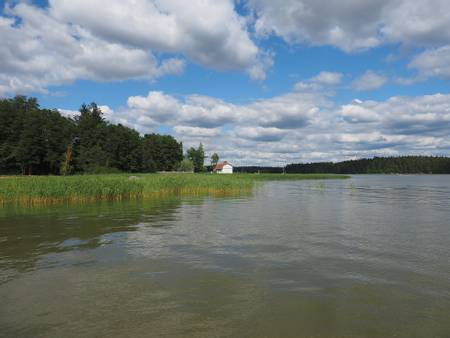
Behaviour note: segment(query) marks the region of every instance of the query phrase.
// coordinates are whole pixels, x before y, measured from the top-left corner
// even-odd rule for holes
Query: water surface
[[[13,337],[372,337],[450,337],[450,176],[355,176],[350,180],[270,182],[258,187],[253,195],[233,198],[178,198],[81,206],[60,206],[33,210],[10,206],[0,209],[0,336]]]

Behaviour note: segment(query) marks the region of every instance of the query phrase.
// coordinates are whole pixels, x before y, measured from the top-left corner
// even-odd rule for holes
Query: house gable
[[[233,166],[226,161],[223,162],[219,163],[218,163],[214,166],[213,171],[213,172],[220,173],[233,173]]]

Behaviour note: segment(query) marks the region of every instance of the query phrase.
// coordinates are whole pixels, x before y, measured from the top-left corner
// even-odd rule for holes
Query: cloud
[[[414,97],[392,97],[385,101],[359,101],[348,105],[344,105],[339,112],[342,118],[351,123],[360,122],[364,128],[381,131],[383,134],[402,135],[413,135],[417,137],[424,135],[436,137],[441,137],[449,135],[450,127],[450,94],[436,94]],[[366,124],[371,122],[371,126]]]
[[[338,72],[332,72],[322,71],[317,75],[310,79],[314,83],[315,83],[323,85],[335,85],[340,84],[342,80],[343,74]]]
[[[137,96],[133,96],[128,98],[127,102],[129,107],[133,111],[139,114],[141,112],[147,111],[151,112],[148,117],[150,117],[156,122],[163,123],[171,120],[171,119],[181,108],[178,100],[173,97],[157,91],[149,92],[148,97]]]
[[[375,111],[370,103],[362,104],[363,102],[358,100],[351,104],[343,105],[339,111],[339,115],[348,123],[367,123],[379,121],[380,117],[378,113]]]
[[[311,93],[294,92],[268,99],[256,101],[240,108],[247,121],[253,121],[257,124],[264,127],[273,127],[281,129],[296,129],[306,127],[321,108],[321,106],[326,104],[326,101],[321,94]]]
[[[385,36],[387,40],[395,43],[399,42],[408,45],[424,47],[436,47],[450,43],[450,18],[447,13],[450,11],[450,3],[446,0],[396,0],[390,2],[383,13],[381,33]]]
[[[173,130],[177,133],[176,134],[182,137],[199,138],[206,138],[215,137],[219,136],[222,132],[220,128],[202,128],[198,127],[182,126],[175,126]]]
[[[409,63],[408,67],[417,70],[421,78],[436,77],[450,79],[450,44],[442,47],[434,49],[427,50],[414,57],[412,61]]]
[[[264,37],[277,36],[291,44],[303,44],[317,46],[332,46],[351,53],[389,44],[415,53],[407,67],[417,72],[412,78],[389,78],[381,72],[367,71],[351,83],[353,89],[363,91],[379,88],[390,81],[404,84],[435,77],[450,79],[450,3],[445,0],[382,0],[378,1],[334,0],[249,0],[241,2],[249,11],[247,18],[238,13],[232,0],[195,0],[187,2],[172,0],[134,0],[132,6],[120,0],[50,0],[48,7],[40,8],[30,5],[28,1],[9,3],[0,17],[0,95],[12,93],[47,92],[50,86],[70,83],[79,79],[110,82],[131,79],[152,81],[166,75],[182,73],[187,61],[218,70],[236,70],[245,72],[254,80],[263,81],[275,60],[275,54],[261,49]],[[241,104],[199,94],[181,95],[153,90],[143,95],[130,96],[123,108],[101,107],[109,121],[128,125],[142,132],[156,131],[161,126],[174,133],[188,146],[203,141],[208,151],[216,151],[232,160],[250,163],[272,164],[287,161],[332,160],[372,155],[417,153],[448,154],[450,145],[450,94],[409,97],[394,96],[385,100],[358,100],[342,103],[342,98],[334,99],[334,92],[344,80],[341,72],[324,71],[295,84],[291,90],[282,94]],[[63,114],[70,115],[74,112],[62,109]]]
[[[98,81],[110,81],[128,79],[153,79],[166,74],[176,74],[183,71],[184,63],[181,59],[170,58],[159,61],[149,52],[137,48],[100,39],[80,27],[61,22],[50,15],[46,10],[21,3],[12,8],[7,8],[6,12],[21,19],[0,17],[0,35],[2,39],[0,46],[0,94],[5,93],[46,92],[48,86],[70,83],[78,79],[86,79]]]
[[[276,142],[281,140],[286,134],[286,130],[276,128],[250,127],[246,127],[242,128],[235,128],[235,135],[240,138],[248,140],[263,142]]]
[[[62,109],[58,109],[61,115],[72,118],[77,115],[79,115],[79,111],[78,110]],[[103,111],[104,111],[102,107],[101,109]],[[108,107],[106,106],[101,106],[104,107]],[[109,107],[108,108],[109,110]]]
[[[49,0],[47,8],[39,8],[26,1],[7,3],[0,17],[0,59],[0,94],[47,92],[50,86],[71,83],[79,79],[98,81],[117,81],[135,79],[152,81],[168,74],[182,74],[187,61],[216,70],[234,70],[246,72],[252,80],[263,81],[274,62],[275,54],[262,48],[264,38],[272,35],[280,37],[289,44],[303,44],[317,46],[333,46],[347,52],[357,52],[388,44],[414,51],[423,50],[409,63],[409,68],[417,70],[418,76],[394,79],[398,83],[411,83],[431,77],[449,78],[450,19],[448,15],[450,4],[447,0],[382,0],[378,1],[334,0],[247,0],[240,2],[249,11],[245,16],[236,10],[236,0],[195,0],[182,2],[174,0],[134,0],[132,6],[121,0]],[[323,72],[316,77],[297,85],[314,89],[320,86],[336,86],[342,81],[342,74],[337,72]],[[373,89],[385,83],[386,79],[380,74],[368,73],[361,83],[355,81],[355,88],[359,90]]]
[[[250,37],[247,27],[247,21],[234,10],[233,1],[196,0],[185,2],[170,0],[158,1],[136,0],[132,6],[120,0],[82,0],[78,1],[50,0],[47,8],[40,8],[23,2],[16,4],[6,4],[0,19],[0,59],[0,94],[13,93],[46,92],[49,86],[70,83],[80,78],[97,81],[114,81],[132,79],[153,80],[166,74],[182,74],[185,64],[184,57],[203,66],[220,70],[234,70],[245,71],[254,79],[263,80],[267,71],[272,65],[272,55],[259,49]]]
[[[323,86],[321,89],[300,91],[297,87],[285,94],[244,104],[236,104],[212,97],[196,95],[179,97],[161,92],[151,92],[146,96],[137,96],[129,98],[127,107],[112,113],[114,121],[120,121],[143,132],[149,132],[161,126],[172,128],[177,138],[181,140],[185,147],[196,146],[202,141],[208,153],[218,152],[221,157],[239,165],[261,164],[266,165],[277,165],[293,162],[343,160],[361,157],[412,154],[449,155],[450,143],[450,94],[439,94],[411,97],[394,96],[382,101],[356,99],[346,104],[337,104]]]
[[[238,105],[215,98],[195,94],[179,98],[157,91],[150,91],[147,96],[133,96],[128,98],[127,104],[128,108],[124,112],[130,119],[146,121],[145,125],[149,126],[159,123],[205,128],[215,128],[230,124],[238,124],[243,125],[251,123],[255,126],[267,128],[290,129],[297,129],[306,127],[322,107],[326,107],[329,103],[322,93],[296,90],[287,94],[267,99],[257,100],[248,104]]]
[[[325,94],[324,90],[328,91],[327,95],[333,96],[335,87],[342,82],[343,74],[338,72],[334,72],[322,71],[316,75],[303,81],[297,82],[294,86],[295,91],[299,92],[308,93],[318,93]]]
[[[450,18],[447,14],[450,10],[450,2],[446,0],[382,0],[378,1],[332,0],[247,0],[247,7],[253,13],[255,32],[259,37],[278,36],[289,44],[303,44],[315,46],[333,46],[350,53],[358,52],[384,45],[396,45],[412,53],[418,47],[424,51],[415,56],[408,67],[417,70],[418,74],[407,78],[398,77],[393,80],[399,84],[411,84],[431,77],[450,78]],[[372,71],[365,74],[359,79],[354,81],[353,86],[356,90],[372,90],[380,87],[388,81],[386,77]],[[304,82],[297,86],[305,86]]]
[[[187,126],[196,127],[215,127],[236,121],[238,117],[234,109],[234,105],[230,104],[218,99],[196,95],[190,95],[181,101],[173,96],[168,95],[161,92],[150,91],[146,97],[140,96],[136,96],[128,98],[128,103],[129,111],[126,113],[132,116],[144,116],[150,119],[156,123],[179,123]]]
[[[251,78],[251,79],[261,81],[265,80],[267,71],[269,69],[273,66],[274,62],[274,53],[272,52],[261,51],[258,57],[258,61],[247,69],[247,72]]]
[[[195,62],[214,68],[229,69],[242,69],[254,64],[258,54],[258,48],[252,41],[246,29],[245,20],[235,12],[233,1],[195,0],[184,2],[173,0],[155,1],[135,0],[132,6],[121,0],[50,0],[50,11],[53,16],[65,22],[76,23],[96,35],[113,42],[131,45],[138,48],[170,52],[183,53]],[[97,11],[88,11],[89,8],[101,9],[102,15],[108,20],[100,20]]]
[[[260,36],[275,35],[280,37],[289,43],[305,43],[315,45],[331,45],[348,52],[353,52],[371,48],[388,43],[396,43],[424,47],[435,47],[450,43],[450,19],[447,14],[450,10],[450,3],[446,0],[390,0],[368,1],[344,0],[248,0],[247,5],[254,14],[255,18],[255,30]]]
[[[388,79],[384,76],[377,73],[373,71],[369,70],[359,77],[352,82],[352,87],[358,91],[362,91],[373,90],[381,87],[388,82]]]
[[[314,45],[331,45],[336,46],[346,51],[351,51],[378,46],[382,41],[376,32],[379,18],[387,1],[368,2],[354,1],[337,1],[285,0],[281,1],[267,0],[248,0],[248,7],[255,12],[255,30],[261,36],[274,34],[282,38],[289,43],[306,43]]]

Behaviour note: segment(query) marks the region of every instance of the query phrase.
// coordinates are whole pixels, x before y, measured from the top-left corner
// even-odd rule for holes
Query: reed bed
[[[4,177],[0,180],[0,203],[37,204],[43,204],[99,201],[112,201],[143,198],[174,194],[181,195],[201,195],[226,196],[243,193],[249,193],[257,182],[272,180],[327,179],[346,178],[341,175],[301,174],[245,174],[223,175],[201,174],[140,174],[136,175],[124,174],[108,174],[106,175],[50,176],[26,176]]]

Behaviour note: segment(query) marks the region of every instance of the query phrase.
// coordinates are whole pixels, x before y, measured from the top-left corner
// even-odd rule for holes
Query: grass
[[[218,196],[223,196],[250,192],[257,182],[273,180],[335,179],[348,177],[343,175],[321,174],[245,174],[223,175],[201,174],[139,174],[131,176],[130,174],[108,174],[104,175],[54,176],[21,176],[1,177],[0,182],[0,204],[10,203],[25,204],[48,204],[66,202],[84,202],[143,198],[169,194],[190,195],[208,194]]]

